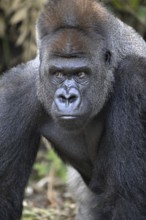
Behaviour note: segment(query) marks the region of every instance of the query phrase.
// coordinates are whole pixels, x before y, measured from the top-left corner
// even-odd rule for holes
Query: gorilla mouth
[[[61,119],[68,120],[78,119],[77,118],[79,117],[76,115],[62,115],[58,117]]]
[[[70,132],[72,131],[76,131],[80,130],[83,126],[85,121],[81,116],[77,115],[60,115],[56,118],[58,119],[58,123],[59,123],[61,127]]]

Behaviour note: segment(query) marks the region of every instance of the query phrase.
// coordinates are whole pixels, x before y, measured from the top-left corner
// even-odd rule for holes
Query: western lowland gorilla
[[[146,164],[145,121],[146,80],[145,71],[146,60],[141,56],[146,57],[146,45],[143,39],[130,27],[120,21],[107,11],[104,7],[94,0],[49,0],[46,5],[38,20],[38,42],[39,54],[37,58],[25,64],[20,65],[3,74],[0,81],[0,220],[20,220],[22,209],[22,201],[25,187],[38,150],[41,134],[51,142],[52,146],[64,162],[71,164],[79,173],[76,177],[80,186],[75,189],[82,189],[81,193],[77,191],[80,202],[79,212],[76,219],[81,220],[146,220]]]

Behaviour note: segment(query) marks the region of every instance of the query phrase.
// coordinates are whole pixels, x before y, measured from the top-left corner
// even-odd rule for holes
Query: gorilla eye
[[[56,71],[54,75],[57,77],[55,78],[62,79],[64,78],[64,74],[62,72],[58,71],[57,73]]]
[[[86,73],[84,72],[79,72],[75,75],[77,75],[77,77],[81,79],[85,77],[86,75]]]

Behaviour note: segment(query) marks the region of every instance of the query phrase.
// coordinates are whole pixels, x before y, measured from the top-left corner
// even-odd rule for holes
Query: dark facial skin
[[[61,58],[63,57],[56,59],[51,61],[49,69],[49,76],[48,76],[53,88],[54,88],[54,97],[51,108],[51,113],[53,117],[58,123],[64,127],[72,129],[76,129],[83,125],[88,119],[87,115],[91,115],[92,109],[91,105],[89,105],[88,100],[84,99],[83,100],[83,95],[86,91],[87,86],[89,86],[90,80],[91,69],[87,67],[87,61],[82,58]],[[55,61],[58,60],[58,62]]]
[[[70,58],[70,60],[67,59],[69,58],[58,58],[59,62],[52,60],[49,69],[49,79],[52,83],[55,89],[54,99],[52,105],[51,111],[53,116],[59,123],[64,124],[64,126],[70,127],[77,126],[82,126],[82,121],[85,120],[87,115],[90,115],[91,110],[92,112],[91,105],[88,109],[88,104],[86,100],[83,100],[83,94],[85,90],[89,84],[90,80],[90,67],[89,69],[85,60],[81,58]]]
[[[99,37],[97,39],[97,48],[92,47],[92,39],[85,37],[79,32],[75,30],[65,30],[57,33],[57,37],[50,41],[46,47],[45,51],[42,55],[41,59],[42,61],[40,69],[39,86],[40,90],[38,92],[39,97],[44,107],[45,107],[46,115],[42,124],[41,132],[53,145],[59,154],[63,159],[68,161],[81,172],[86,182],[89,181],[92,171],[93,165],[103,128],[103,123],[102,110],[108,94],[111,88],[112,75],[110,71],[110,66],[106,51],[104,51],[104,46],[105,42]],[[77,42],[73,40],[75,35],[78,40]],[[58,42],[62,42],[60,48]],[[90,42],[90,48],[87,47]]]

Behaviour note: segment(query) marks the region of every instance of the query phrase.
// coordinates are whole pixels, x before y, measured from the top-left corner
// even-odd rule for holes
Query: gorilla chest
[[[82,129],[80,132],[72,131],[65,129],[64,129],[52,120],[48,120],[50,121],[45,122],[42,127],[41,130],[41,134],[47,138],[51,143],[53,147],[61,158],[66,162],[70,164],[74,167],[84,176],[86,176],[86,178],[90,178],[91,176],[94,163],[97,154],[97,150],[99,146],[99,142],[102,130],[100,124],[96,127],[94,125],[90,127],[89,126],[87,130]]]

